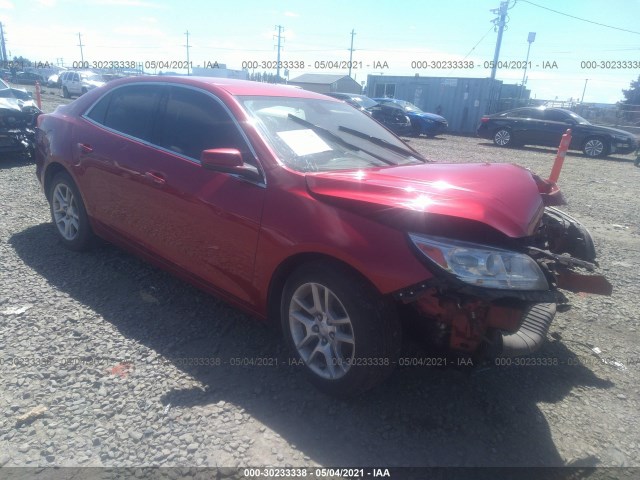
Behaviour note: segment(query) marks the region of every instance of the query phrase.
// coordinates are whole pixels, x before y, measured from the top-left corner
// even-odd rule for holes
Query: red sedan
[[[234,80],[188,77],[140,77],[111,82],[38,119],[36,169],[61,243],[74,250],[87,249],[96,235],[131,251],[260,318],[277,320],[294,354],[312,381],[325,392],[343,396],[361,393],[383,380],[397,362],[405,319],[410,317],[431,333],[430,340],[472,360],[533,353],[544,340],[558,303],[566,303],[558,287],[606,292],[610,287],[600,275],[581,276],[576,270],[594,270],[595,252],[588,232],[576,221],[551,206],[546,184],[526,169],[506,164],[432,164],[373,119],[338,100],[295,88]]]

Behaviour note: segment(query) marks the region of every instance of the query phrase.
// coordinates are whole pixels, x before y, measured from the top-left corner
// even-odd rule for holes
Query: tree
[[[628,120],[634,121],[640,119],[640,75],[637,80],[631,82],[628,90],[623,89],[622,92],[625,98],[621,103],[621,108],[623,111],[623,117]]]
[[[22,56],[14,56],[13,62],[16,64],[23,66],[30,66],[33,64],[32,63],[29,59],[25,58]]]

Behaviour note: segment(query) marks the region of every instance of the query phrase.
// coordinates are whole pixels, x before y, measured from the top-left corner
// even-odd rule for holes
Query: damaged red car
[[[403,339],[403,319],[413,316],[431,335],[431,340],[456,354],[475,359],[532,354],[543,342],[556,312],[567,304],[561,289],[610,293],[611,286],[596,271],[596,254],[589,232],[577,221],[553,207],[562,198],[556,186],[512,164],[432,164],[372,118],[339,101],[301,89],[228,79],[185,77],[140,77],[112,82],[38,119],[36,160],[38,177],[50,205],[52,219],[61,244],[75,250],[87,249],[96,235],[135,253],[260,318],[278,321],[295,358],[314,384],[327,393],[342,396],[358,394],[380,383],[396,365]]]

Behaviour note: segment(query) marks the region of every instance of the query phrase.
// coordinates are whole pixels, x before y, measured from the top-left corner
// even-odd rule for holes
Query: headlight
[[[443,269],[469,284],[480,287],[513,290],[549,290],[546,278],[537,263],[528,255],[487,246],[442,238],[410,233],[409,237],[420,252]]]
[[[613,138],[618,141],[621,142],[628,142],[632,140],[629,138],[630,137],[618,135],[613,135]]]

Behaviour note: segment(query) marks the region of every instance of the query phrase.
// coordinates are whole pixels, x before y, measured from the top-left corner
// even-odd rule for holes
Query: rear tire
[[[585,140],[583,147],[583,152],[586,157],[593,158],[604,157],[609,154],[609,146],[607,142],[603,139],[599,137],[590,137]]]
[[[379,293],[363,279],[342,265],[323,262],[314,262],[302,266],[290,276],[285,285],[281,300],[281,323],[285,339],[296,359],[296,363],[300,364],[311,383],[326,394],[343,398],[358,395],[381,383],[392,371],[401,346],[401,327],[394,304]]]
[[[70,98],[70,95],[68,89],[66,87],[62,87],[63,95],[64,98]]]
[[[53,177],[49,190],[49,198],[51,217],[58,237],[66,248],[76,251],[86,250],[92,245],[94,238],[84,204],[78,189],[70,175],[66,172],[60,172]]]
[[[509,147],[513,145],[513,141],[511,132],[507,129],[502,128],[498,130],[494,133],[493,140],[494,144],[501,147]]]

